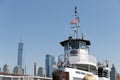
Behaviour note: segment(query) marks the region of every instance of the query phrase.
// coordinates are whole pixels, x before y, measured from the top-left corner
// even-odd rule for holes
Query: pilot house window
[[[69,47],[72,49],[79,49],[79,42],[71,42],[70,44],[69,42]]]
[[[81,48],[84,49],[86,48],[86,43],[84,42],[81,43]]]

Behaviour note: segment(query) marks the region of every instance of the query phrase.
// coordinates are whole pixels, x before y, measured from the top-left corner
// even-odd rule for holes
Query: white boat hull
[[[90,74],[94,75],[96,78],[96,80],[98,80],[98,76],[93,74],[93,73],[86,71],[76,69],[72,68],[65,68],[65,72],[68,72],[69,74],[69,80],[82,80],[83,79],[85,75]]]

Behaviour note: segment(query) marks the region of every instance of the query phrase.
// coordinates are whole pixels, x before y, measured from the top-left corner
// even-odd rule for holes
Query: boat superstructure
[[[74,27],[72,27],[74,32],[74,35],[69,37],[68,38],[68,39],[61,42],[60,43],[64,48],[64,54],[59,56],[59,61],[61,61],[65,63],[66,67],[64,67],[64,71],[68,73],[67,74],[68,78],[66,79],[73,80],[82,80],[85,75],[87,74],[91,74],[95,76],[97,80],[99,79],[100,80],[109,80],[109,68],[106,66],[101,66],[103,71],[101,73],[100,66],[98,67],[96,58],[92,55],[89,52],[89,48],[91,44],[89,40],[85,39],[84,35],[82,32],[82,37],[80,38],[78,38],[78,28],[80,27],[79,24],[80,26],[79,22],[79,20],[80,22],[79,17],[77,13],[77,7],[75,7],[75,18],[72,23],[73,23]],[[61,57],[65,57],[64,58],[62,61]],[[106,76],[104,74],[105,72]]]

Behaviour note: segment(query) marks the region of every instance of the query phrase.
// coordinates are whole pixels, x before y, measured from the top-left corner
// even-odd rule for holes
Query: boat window
[[[86,48],[86,43],[84,42],[81,43],[81,48],[84,49]]]
[[[81,48],[84,49],[87,47],[84,45],[82,45]]]
[[[70,42],[69,45],[70,48],[73,49],[79,49],[79,42]]]
[[[83,79],[79,78],[73,77],[73,80],[81,80]]]
[[[69,49],[67,44],[64,48],[66,50],[68,50]]]
[[[86,71],[91,72],[94,74],[97,74],[97,70],[96,67],[92,66],[90,66],[82,64],[83,65],[77,64],[73,64],[74,68],[75,66],[76,68],[77,69]]]
[[[68,50],[69,49],[68,44],[67,42],[64,47],[65,50]]]
[[[88,66],[84,65],[74,64],[72,65],[74,66],[78,69],[86,71],[88,71]]]

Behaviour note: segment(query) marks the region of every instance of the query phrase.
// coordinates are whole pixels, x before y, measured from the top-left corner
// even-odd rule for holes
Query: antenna
[[[85,37],[84,33],[81,34],[83,40]]]
[[[75,18],[77,15],[77,6],[75,6]]]
[[[20,42],[22,42],[22,36],[20,36]]]
[[[86,31],[86,24],[82,33],[81,32],[81,36],[82,38],[80,39],[85,39],[87,35],[85,34],[87,34]]]

